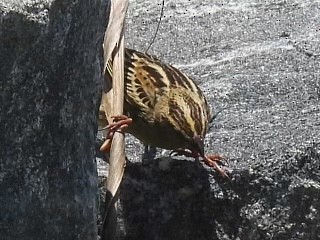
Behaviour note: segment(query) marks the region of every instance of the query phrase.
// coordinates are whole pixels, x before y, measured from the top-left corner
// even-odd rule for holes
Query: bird
[[[101,150],[107,152],[110,148],[113,135],[115,131],[123,131],[131,134],[145,144],[164,149],[172,150],[172,155],[182,155],[195,158],[197,160],[201,159],[205,164],[215,169],[218,173],[224,177],[229,177],[226,173],[220,166],[224,158],[216,154],[212,155],[206,155],[204,151],[204,140],[210,123],[213,117],[211,109],[202,91],[192,79],[172,65],[163,62],[154,56],[131,49],[125,47],[124,58],[124,98],[123,115],[113,116],[113,122],[109,124],[104,121],[105,117],[104,109],[102,105],[100,106],[99,121],[104,123],[109,131],[106,138],[109,140],[102,145]],[[112,60],[109,60],[105,73],[105,81],[112,81]]]

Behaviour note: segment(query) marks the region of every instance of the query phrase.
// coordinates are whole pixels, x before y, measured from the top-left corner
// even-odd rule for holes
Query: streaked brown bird
[[[222,176],[227,177],[227,174],[221,169],[219,165],[222,159],[219,155],[205,155],[204,150],[204,140],[209,124],[212,119],[210,108],[202,92],[192,79],[171,65],[165,64],[155,57],[130,49],[125,49],[124,68],[125,93],[124,110],[125,115],[113,117],[115,121],[106,127],[110,130],[107,138],[112,139],[114,131],[126,128],[125,131],[133,135],[141,141],[146,144],[165,149],[173,150],[174,153],[191,157],[197,159],[202,158],[205,164],[217,170]],[[106,72],[106,81],[112,81],[112,62],[109,61]],[[110,141],[101,147],[101,151],[107,151],[110,145]],[[106,117],[102,106],[100,109],[100,120]]]

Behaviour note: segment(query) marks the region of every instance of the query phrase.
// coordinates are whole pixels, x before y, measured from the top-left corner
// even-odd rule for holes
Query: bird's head
[[[190,147],[189,145],[188,149],[191,150],[191,151],[195,158],[200,156],[203,157],[204,157],[204,141],[200,136],[196,135],[191,139]]]
[[[194,157],[204,157],[204,139],[208,128],[209,116],[208,106],[204,98],[200,98],[200,96],[193,92],[187,92],[186,89],[178,88],[171,94],[175,94],[168,103],[168,113],[170,113],[166,115],[168,121],[181,136],[181,139],[184,139],[184,147],[189,150],[193,153]]]

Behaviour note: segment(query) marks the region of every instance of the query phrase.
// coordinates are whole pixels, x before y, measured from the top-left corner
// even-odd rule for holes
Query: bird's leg
[[[144,154],[143,152],[142,158],[142,162],[146,162],[144,161],[151,159],[155,159],[157,152],[157,148],[153,146],[149,145],[145,145]]]
[[[219,165],[223,164],[222,160],[224,160],[224,158],[216,154],[212,155],[205,155],[203,158],[204,163],[208,166],[213,168],[223,177],[229,178],[229,176],[227,174]]]
[[[219,165],[225,165],[223,162],[224,158],[219,155],[215,154],[213,155],[207,155],[203,156],[203,162],[208,166],[213,168],[223,177],[229,178],[229,176],[227,174]],[[199,160],[199,157],[202,155],[195,151],[189,151],[186,149],[175,149],[177,150],[173,150],[170,154],[170,156],[174,156],[178,155],[183,156],[195,158],[197,160]]]
[[[108,129],[109,131],[106,137],[106,139],[100,148],[100,151],[105,152],[109,152],[111,147],[112,139],[114,135],[115,132],[119,132],[123,133],[124,131],[128,126],[128,125],[132,123],[132,119],[130,118],[125,115],[119,115],[115,116],[112,116],[113,122],[103,129]]]

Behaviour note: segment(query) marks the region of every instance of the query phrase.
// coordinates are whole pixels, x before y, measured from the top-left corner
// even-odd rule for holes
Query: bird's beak
[[[200,139],[202,138],[198,136],[194,136],[193,138],[196,149],[199,153],[201,157],[204,157],[204,143],[202,139]]]

